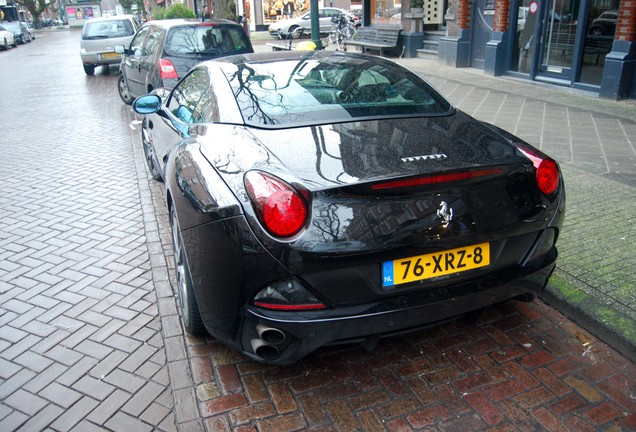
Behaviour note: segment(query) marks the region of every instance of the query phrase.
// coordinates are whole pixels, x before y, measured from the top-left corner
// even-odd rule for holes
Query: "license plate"
[[[120,57],[120,54],[115,52],[110,52],[108,53],[102,53],[100,54],[100,58],[103,59],[115,58]]]
[[[490,251],[489,242],[459,248],[389,261],[383,263],[383,287],[391,287],[396,285],[448,275],[452,275],[490,265]]]

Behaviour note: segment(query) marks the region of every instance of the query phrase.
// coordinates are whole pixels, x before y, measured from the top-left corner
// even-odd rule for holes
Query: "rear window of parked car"
[[[241,52],[249,45],[245,39],[246,35],[242,28],[238,26],[213,26],[197,25],[195,26],[184,26],[176,27],[170,31],[166,43],[165,50],[167,54],[177,56],[181,55],[212,54],[224,55]]]
[[[124,37],[131,36],[136,32],[132,22],[130,20],[122,19],[123,20],[101,21],[91,22],[89,21],[86,23],[82,37],[85,39],[100,39]]]
[[[344,67],[336,56],[319,59],[291,59],[287,61],[256,61],[243,64],[221,64],[244,116],[244,121],[249,124],[274,128],[294,125],[336,122],[378,117],[401,116],[435,116],[451,114],[452,107],[447,101],[426,83],[413,74],[406,74],[389,63],[373,58],[360,57],[358,63],[350,62]]]

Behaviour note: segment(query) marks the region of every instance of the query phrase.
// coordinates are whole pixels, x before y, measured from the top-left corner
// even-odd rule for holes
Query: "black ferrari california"
[[[291,364],[324,345],[356,342],[372,349],[379,339],[470,315],[492,304],[511,299],[531,300],[543,290],[556,264],[556,245],[565,212],[564,184],[557,162],[504,130],[476,120],[455,108],[420,77],[390,60],[345,52],[293,51],[286,53],[240,55],[199,64],[169,92],[160,90],[135,100],[134,110],[142,116],[142,140],[151,175],[164,180],[171,223],[179,298],[184,325],[191,333],[207,332],[251,358],[275,364]]]

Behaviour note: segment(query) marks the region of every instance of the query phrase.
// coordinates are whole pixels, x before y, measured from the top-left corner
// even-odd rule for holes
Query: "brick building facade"
[[[445,24],[446,35],[441,38],[439,46],[439,61],[453,67],[477,67],[492,75],[507,74],[540,81],[598,92],[601,97],[615,99],[636,98],[636,0],[448,0]]]

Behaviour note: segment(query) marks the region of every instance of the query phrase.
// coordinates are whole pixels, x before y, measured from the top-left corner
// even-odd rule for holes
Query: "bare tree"
[[[145,8],[144,1],[142,0],[119,0],[120,5],[121,5],[126,12],[127,13],[132,13],[132,8],[134,4],[137,4],[137,11],[140,13],[145,14]]]
[[[40,28],[40,16],[47,8],[51,7],[55,9],[56,4],[56,0],[13,0],[18,4],[24,6],[31,15],[33,19],[35,28]]]
[[[221,18],[228,19],[234,21],[237,19],[236,12],[236,4],[234,0],[210,0],[211,7],[215,18]]]

